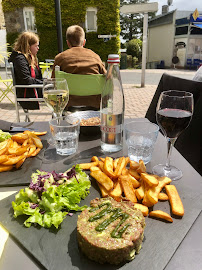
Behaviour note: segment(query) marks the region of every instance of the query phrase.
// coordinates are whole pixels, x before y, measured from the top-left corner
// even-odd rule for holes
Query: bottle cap
[[[110,63],[120,63],[119,55],[117,54],[110,54],[109,53],[107,62]]]

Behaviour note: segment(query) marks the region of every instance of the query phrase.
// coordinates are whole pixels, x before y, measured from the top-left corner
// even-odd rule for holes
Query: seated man
[[[52,77],[55,77],[55,67],[56,65],[60,66],[60,70],[68,73],[77,74],[105,74],[106,70],[100,58],[96,53],[89,49],[84,48],[86,40],[85,39],[85,34],[83,28],[77,25],[74,25],[67,28],[66,34],[66,38],[67,44],[69,48],[63,52],[59,53],[55,58],[52,75]],[[69,99],[68,107],[75,106],[91,106],[99,109],[100,103],[100,95],[96,95],[87,97],[81,96],[70,96],[70,101]]]

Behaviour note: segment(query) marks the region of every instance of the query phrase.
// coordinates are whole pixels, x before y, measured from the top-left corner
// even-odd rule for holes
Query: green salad
[[[29,187],[20,190],[18,194],[15,197],[15,201],[12,202],[12,206],[14,210],[14,217],[16,218],[20,215],[27,215],[28,217],[23,224],[27,227],[29,227],[33,224],[38,224],[43,227],[50,228],[53,224],[57,229],[67,215],[72,216],[71,210],[76,211],[80,211],[84,210],[88,206],[79,206],[80,201],[86,197],[89,193],[91,183],[87,174],[81,170],[78,164],[66,172],[64,173],[48,172],[37,170],[35,174],[34,172],[31,177],[31,182]]]
[[[7,139],[11,138],[11,134],[7,132],[2,132],[4,131],[0,130],[0,142],[2,142],[6,140]]]

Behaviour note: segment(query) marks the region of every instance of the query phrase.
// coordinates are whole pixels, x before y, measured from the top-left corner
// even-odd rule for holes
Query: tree
[[[132,55],[132,57],[135,57],[139,59],[137,60],[140,60],[142,51],[142,41],[139,39],[133,39],[129,41],[126,46],[127,46],[127,53],[128,55]]]
[[[120,17],[121,35],[123,39],[124,40],[129,41],[127,40],[131,40],[134,38],[140,38],[142,37],[143,27],[143,14],[122,14],[121,12]],[[137,4],[146,3],[150,0],[120,0],[120,5],[122,6],[128,4]],[[149,19],[153,17],[155,17],[155,13],[149,13]]]

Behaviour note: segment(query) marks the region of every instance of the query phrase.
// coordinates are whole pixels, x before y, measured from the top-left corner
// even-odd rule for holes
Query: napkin
[[[10,131],[10,129],[12,124],[13,123],[9,122],[3,120],[0,120],[0,129],[6,132]]]

